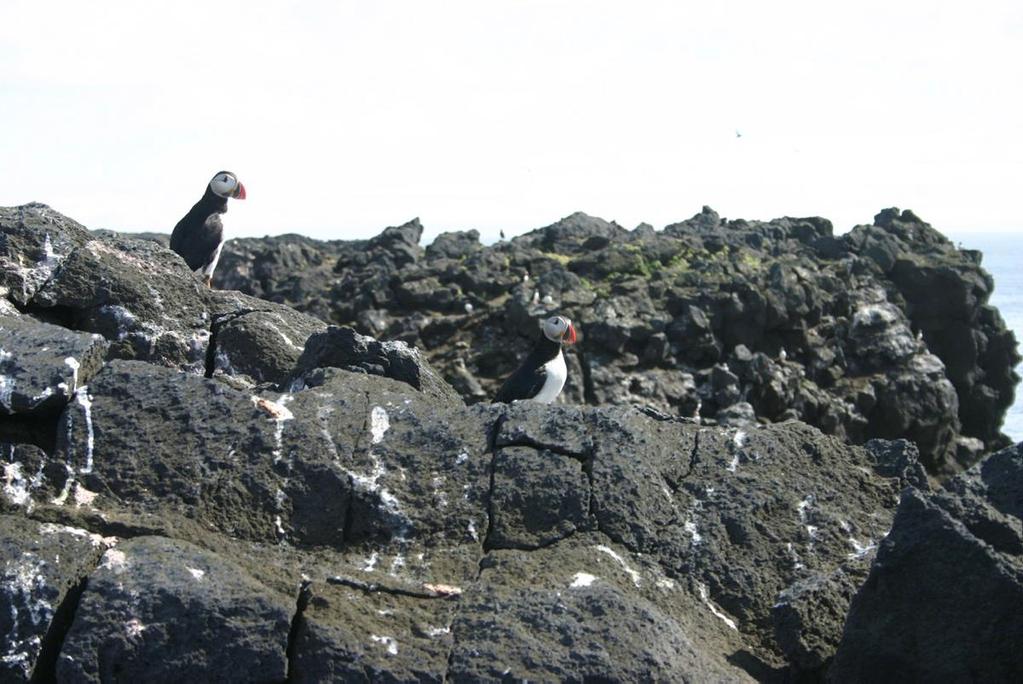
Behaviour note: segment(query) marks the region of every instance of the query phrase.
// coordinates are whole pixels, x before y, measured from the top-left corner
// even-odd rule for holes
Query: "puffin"
[[[495,397],[495,403],[510,403],[517,400],[529,400],[550,404],[556,399],[563,389],[567,376],[567,369],[562,348],[564,344],[572,344],[576,342],[576,331],[570,319],[563,316],[552,316],[542,321],[539,339],[516,371],[506,380]]]
[[[212,286],[212,276],[220,256],[224,240],[221,214],[226,212],[229,198],[244,200],[246,196],[245,187],[231,171],[219,171],[209,182],[203,196],[176,225],[171,235],[170,248],[184,259],[191,270],[202,274],[208,287]]]

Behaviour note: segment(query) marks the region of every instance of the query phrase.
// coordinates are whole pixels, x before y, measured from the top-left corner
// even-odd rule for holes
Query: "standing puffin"
[[[220,215],[227,211],[228,198],[246,199],[246,192],[244,186],[232,172],[220,171],[210,181],[203,196],[177,224],[172,233],[170,243],[171,249],[183,257],[190,269],[203,274],[207,286],[211,286],[212,276],[218,262],[223,244],[223,226]]]
[[[544,320],[541,324],[542,332],[536,344],[520,366],[504,383],[495,397],[495,402],[509,403],[516,400],[531,400],[543,403],[552,403],[561,392],[567,377],[567,369],[562,349],[562,344],[573,344],[576,340],[576,330],[568,318],[561,316],[554,316]]]

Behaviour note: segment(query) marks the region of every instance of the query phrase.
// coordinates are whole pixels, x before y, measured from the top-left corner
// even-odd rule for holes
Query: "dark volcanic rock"
[[[624,229],[583,215],[488,248],[471,233],[448,235],[424,251],[417,220],[358,243],[245,242],[252,263],[228,255],[225,277],[244,281],[244,268],[260,268],[248,291],[285,301],[318,287],[305,309],[376,332],[382,341],[242,293],[209,291],[159,243],[88,234],[37,207],[26,207],[24,225],[4,224],[3,387],[30,411],[0,416],[0,548],[7,610],[0,613],[5,678],[79,680],[599,680],[741,681],[859,676],[878,658],[909,677],[961,678],[956,647],[967,643],[984,663],[968,666],[997,679],[1020,674],[998,639],[1017,635],[1020,540],[1019,451],[1001,452],[932,494],[922,465],[946,474],[1001,438],[967,433],[963,389],[949,375],[951,364],[918,331],[910,301],[888,277],[909,251],[953,264],[978,257],[952,251],[909,216],[881,217],[870,241],[837,241],[825,220],[725,221],[709,210],[663,232]],[[485,398],[536,335],[535,318],[553,310],[570,314],[582,330],[563,400],[621,406],[467,405],[444,379],[454,380],[465,397]],[[996,401],[998,363],[968,387]],[[34,409],[26,401],[62,384],[75,391]],[[985,311],[984,293],[974,287],[957,312]],[[879,543],[881,554],[859,595]]]
[[[402,342],[382,342],[359,334],[350,328],[332,326],[323,332],[312,335],[308,340],[295,366],[295,378],[306,382],[310,373],[316,369],[336,368],[386,377],[403,383],[430,396],[447,402],[461,403],[457,395],[448,384],[444,382],[420,355],[419,351]]]
[[[904,300],[905,312],[928,346],[944,363],[947,375],[959,395],[959,414],[964,434],[982,439],[988,446],[1003,446],[1009,442],[998,433],[1005,410],[1012,404],[1018,378],[1012,370],[1019,361],[1014,335],[1006,327],[997,310],[987,304],[994,285],[992,278],[980,267],[980,253],[957,249],[950,241],[911,212],[885,209],[875,217],[873,226],[858,226],[845,237],[849,246],[875,261]]]
[[[991,279],[980,267],[978,253],[959,249],[910,212],[887,211],[845,236],[834,237],[830,222],[819,218],[784,218],[766,222],[724,219],[706,207],[699,215],[656,232],[646,228],[633,231],[578,212],[552,225],[495,245],[481,246],[472,232],[444,234],[424,251],[416,244],[422,227],[415,221],[364,241],[318,243],[298,236],[239,241],[225,246],[225,262],[234,265],[218,271],[218,282],[282,302],[362,333],[402,340],[419,348],[442,377],[472,403],[492,396],[532,343],[537,319],[555,312],[571,316],[582,335],[568,359],[570,371],[564,400],[599,405],[645,404],[662,411],[736,426],[796,418],[859,444],[873,437],[911,439],[918,444],[929,471],[945,477],[979,457],[973,438],[990,448],[1006,444],[997,429],[1015,391],[1016,342],[988,301]],[[725,385],[715,367],[734,379]]]
[[[494,488],[491,507],[493,518],[488,543],[489,548],[534,548],[552,543],[588,526],[589,490],[581,462],[549,451],[523,447],[509,447],[497,451],[494,456]]]
[[[212,380],[136,362],[113,361],[91,383],[89,410],[75,403],[65,414],[58,451],[77,472],[77,488],[96,493],[106,506],[129,506],[155,515],[168,525],[181,516],[242,539],[342,548],[352,541],[428,538],[433,535],[467,536],[473,524],[485,528],[473,503],[482,499],[486,475],[478,461],[487,436],[466,418],[398,382],[369,375],[327,370],[316,387],[307,391],[261,396]],[[448,514],[438,518],[430,512],[443,499]],[[433,473],[426,479],[408,480],[409,470]]]
[[[296,682],[367,681],[379,678],[394,681],[443,681],[453,640],[450,625],[458,602],[447,597],[417,597],[350,586],[315,583],[308,590],[308,604],[296,631],[289,679]]]
[[[59,680],[94,682],[118,680],[134,681],[209,680],[236,681],[283,681],[287,673],[286,652],[294,599],[268,590],[230,560],[185,542],[153,537],[142,537],[125,541],[105,553],[97,570],[91,574],[56,666]]]
[[[70,399],[79,387],[86,385],[102,364],[107,344],[98,334],[77,333],[62,327],[38,322],[28,317],[0,316],[0,410],[8,414],[29,414],[59,411]]]
[[[118,239],[93,239],[68,255],[57,272],[36,294],[31,303],[32,310],[74,329],[98,333],[111,341],[110,355],[116,358],[139,359],[192,370],[204,369],[209,327],[205,289],[178,256],[153,242]]]
[[[207,354],[207,374],[211,375],[218,372],[231,376],[247,376],[257,383],[269,382],[279,385],[285,383],[290,377],[309,337],[315,333],[323,332],[327,326],[319,320],[283,305],[275,304],[236,292],[214,290],[210,294],[213,319],[211,347]]]
[[[78,223],[39,203],[32,203],[18,207],[0,207],[0,285],[4,290],[3,295],[19,306],[25,306],[52,276],[70,253],[87,242],[91,237],[88,231]]]
[[[705,610],[691,594],[665,575],[656,564],[636,558],[599,536],[577,537],[556,548],[527,553],[519,551],[496,551],[488,560],[477,586],[467,593],[451,628],[456,643],[451,653],[450,679],[459,682],[508,680],[553,681],[751,681],[744,673],[707,654],[742,649],[737,635],[715,620],[693,620]]]
[[[839,682],[883,679],[893,681],[1019,681],[1023,675],[1023,656],[1017,646],[1023,638],[1023,524],[1023,449],[1018,445],[992,455],[948,483],[947,489],[928,495],[909,488],[904,493],[891,531],[882,543],[869,576],[852,603],[841,644],[828,677]]]
[[[117,542],[115,538],[105,538],[82,529],[48,523],[41,523],[21,517],[0,514],[0,606],[0,679],[10,682],[45,681],[53,677],[53,660],[81,589],[82,581],[91,573],[104,549]]]

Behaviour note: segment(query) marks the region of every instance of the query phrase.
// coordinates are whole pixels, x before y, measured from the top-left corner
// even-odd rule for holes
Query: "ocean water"
[[[1011,232],[995,233],[971,233],[950,231],[946,236],[966,248],[982,250],[983,256],[982,266],[994,277],[995,288],[990,300],[999,310],[1008,327],[1013,330],[1018,340],[1023,340],[1023,235]],[[1023,392],[1018,385],[1014,405],[1008,410],[1002,430],[1015,442],[1023,441]],[[1023,375],[1023,364],[1017,367],[1017,372]]]

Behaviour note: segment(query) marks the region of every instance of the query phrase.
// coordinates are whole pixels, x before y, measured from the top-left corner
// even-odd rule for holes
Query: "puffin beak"
[[[563,342],[569,344],[574,344],[577,339],[577,335],[574,326],[570,322],[568,329],[562,339]]]
[[[232,195],[233,198],[238,199],[244,200],[246,197],[246,193],[244,185],[239,181],[235,191]]]

